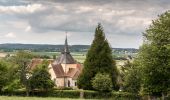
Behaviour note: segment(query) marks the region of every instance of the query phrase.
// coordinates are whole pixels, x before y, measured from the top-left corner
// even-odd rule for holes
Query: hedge
[[[84,94],[84,98],[87,99],[99,99],[104,98],[117,99],[115,100],[120,99],[137,100],[141,98],[137,95],[131,94],[132,93],[122,92],[114,92],[114,91],[110,93],[100,93],[96,91],[82,90],[53,90],[51,91],[47,91],[49,92],[43,91],[38,91],[30,92],[30,96],[46,97],[53,97],[68,98],[80,98],[80,92],[83,92]],[[10,92],[5,91],[7,92],[1,92],[0,94],[3,95],[14,96],[12,95],[17,96],[26,96],[25,90],[20,90],[16,91]]]

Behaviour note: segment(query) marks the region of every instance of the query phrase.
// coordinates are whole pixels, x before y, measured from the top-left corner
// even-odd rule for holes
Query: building
[[[82,65],[75,60],[70,53],[67,40],[67,38],[66,36],[64,48],[61,52],[61,55],[52,62],[50,63],[48,67],[49,69],[49,73],[51,74],[51,78],[54,82],[57,87],[73,87],[73,88],[77,87],[77,79],[80,74],[82,69]]]

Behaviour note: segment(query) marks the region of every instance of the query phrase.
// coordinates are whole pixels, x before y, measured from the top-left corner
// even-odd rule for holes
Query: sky
[[[159,15],[170,9],[170,0],[0,0],[0,43],[13,43],[36,44],[64,44],[64,40],[67,32],[68,36],[68,41],[70,45],[76,45],[80,44],[85,45],[90,45],[94,37],[94,32],[97,25],[99,23],[103,24],[105,34],[111,46],[115,48],[139,48],[142,44],[142,34],[149,26],[152,22],[152,20],[157,19]]]

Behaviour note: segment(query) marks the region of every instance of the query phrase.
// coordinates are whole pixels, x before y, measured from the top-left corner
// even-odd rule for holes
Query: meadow
[[[75,60],[79,62],[80,63],[84,63],[84,60],[85,62],[87,52],[71,52],[71,54]],[[56,57],[56,59],[59,55],[60,57],[61,52],[30,52],[35,55],[46,56],[50,56],[48,57],[53,58],[54,54]],[[112,58],[125,57],[127,56],[127,54],[121,53],[117,53],[113,52],[112,56],[114,57]],[[4,55],[10,54],[11,55],[15,55],[16,52],[1,52],[0,54],[0,58],[4,57]],[[129,54],[134,57],[136,54]]]
[[[86,57],[86,52],[72,52],[71,54],[75,60],[81,63],[83,63]],[[62,53],[58,52],[32,52],[33,54],[38,55],[44,55],[48,56],[52,58],[54,54],[55,56],[56,54],[56,58]]]

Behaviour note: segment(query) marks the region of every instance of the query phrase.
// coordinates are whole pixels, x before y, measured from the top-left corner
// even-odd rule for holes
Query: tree
[[[40,68],[40,66],[36,68],[33,72],[32,76],[30,78],[30,84],[31,90],[38,89],[44,91],[45,90],[46,91],[52,89],[54,86],[54,84],[50,77],[50,73],[49,75],[47,68],[44,67],[44,64],[42,64]]]
[[[29,82],[29,78],[31,74],[30,72],[29,65],[31,61],[31,60],[33,57],[33,55],[31,53],[23,51],[20,51],[15,54],[17,55],[13,57],[14,65],[15,63],[17,67],[18,65],[18,71],[21,84],[26,88],[26,93],[28,97],[29,95],[30,87]]]
[[[132,63],[128,62],[124,67],[123,83],[124,90],[128,92],[135,93],[139,93],[141,88],[141,67],[140,69],[139,64],[137,60],[137,59]]]
[[[167,93],[170,88],[170,12],[168,11],[161,15],[160,15],[158,19],[154,20],[150,26],[143,35],[144,35],[145,41],[143,45],[140,49],[139,54],[140,65],[142,68],[142,87],[142,91],[150,95],[158,95],[162,94],[162,96]]]
[[[56,59],[56,55],[53,55],[53,59]]]
[[[95,37],[91,46],[89,50],[88,51],[85,62],[84,63],[84,67],[82,72],[78,80],[78,87],[81,88],[86,89],[88,90],[93,89],[91,82],[91,81],[96,74],[99,73],[107,73],[111,76],[113,85],[113,88],[116,88],[117,86],[117,69],[115,65],[115,62],[113,62],[112,55],[112,50],[106,38],[102,27],[99,23],[95,31]]]
[[[94,77],[92,81],[92,85],[95,90],[97,90],[102,93],[105,92],[110,92],[112,89],[112,85],[113,87],[112,81],[109,74],[105,74],[97,73],[95,77]]]
[[[5,62],[1,61],[0,62],[0,91],[1,93],[3,86],[4,88],[7,83],[8,81],[7,73],[8,74],[7,66]]]

